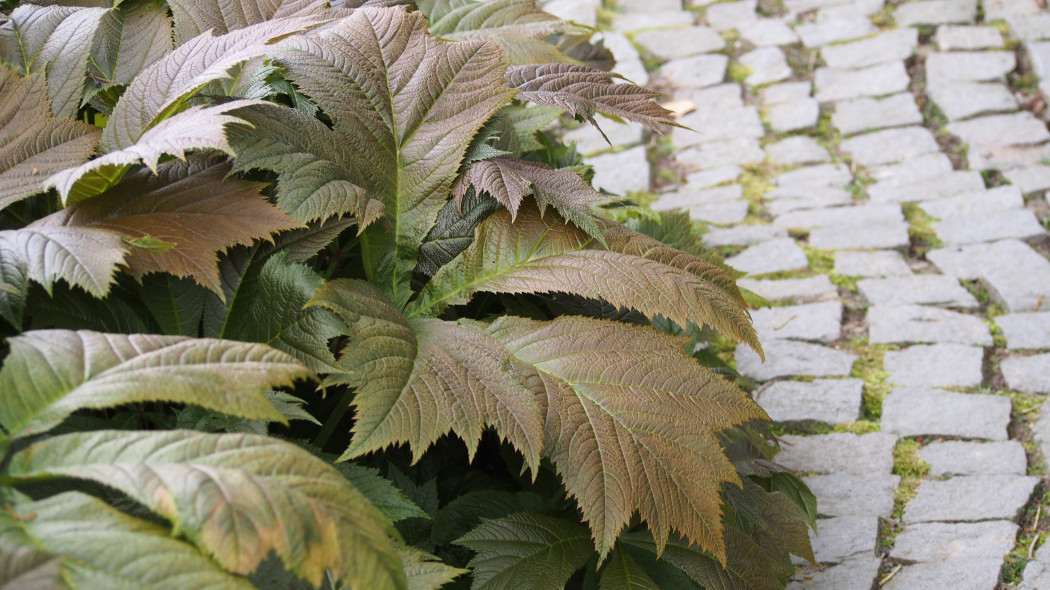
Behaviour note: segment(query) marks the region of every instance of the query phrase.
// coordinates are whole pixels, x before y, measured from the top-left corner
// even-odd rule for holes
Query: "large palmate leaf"
[[[638,563],[626,551],[616,550],[610,557],[608,562],[603,569],[600,581],[600,590],[660,590],[660,588]]]
[[[338,363],[342,371],[329,376],[325,383],[346,383],[359,389],[353,401],[357,411],[351,444],[342,458],[347,459],[399,443],[409,443],[416,460],[437,439],[451,430],[464,439],[472,458],[484,428],[491,425],[523,453],[530,468],[537,468],[543,439],[541,410],[535,398],[516,373],[504,369],[513,360],[496,340],[474,326],[429,319],[407,320],[384,293],[365,281],[338,280],[325,284],[309,304],[333,310],[345,323],[349,340]]]
[[[23,74],[46,73],[51,110],[57,116],[70,117],[76,114],[82,98],[89,55],[93,45],[96,30],[107,11],[101,8],[77,8],[57,6],[38,6],[31,4],[21,4],[11,14],[10,20],[0,26],[0,58],[20,69]]]
[[[92,126],[61,118],[52,118],[48,109],[47,90],[43,74],[32,74],[24,78],[6,66],[0,63],[0,209],[24,198],[45,191],[45,180],[52,174],[69,167],[81,164],[91,156],[99,139],[100,131]]]
[[[228,571],[243,575],[253,572],[272,550],[291,571],[317,586],[329,570],[353,588],[390,590],[406,586],[399,556],[387,535],[394,532],[387,520],[331,466],[295,445],[263,436],[230,434],[220,435],[178,430],[157,432],[102,431],[68,434],[41,440],[13,455],[4,478],[15,484],[66,477],[89,480],[114,488],[170,522],[176,534],[184,537]]]
[[[420,244],[445,203],[468,144],[487,119],[515,93],[502,85],[504,68],[497,46],[480,42],[442,42],[428,35],[423,15],[398,9],[362,8],[315,35],[288,42],[293,48],[281,60],[290,78],[330,116],[342,148],[349,152],[357,176],[351,180],[385,205],[390,227],[370,226],[362,236],[366,273],[401,306],[411,297],[410,282]]]
[[[604,558],[635,510],[647,521],[660,547],[675,530],[724,561],[721,489],[725,483],[741,485],[736,471],[721,450],[717,434],[726,427],[754,419],[768,419],[760,407],[728,381],[702,367],[682,350],[682,340],[655,332],[649,328],[568,316],[545,322],[507,316],[496,320],[486,331],[506,346],[514,358],[535,372],[529,382],[547,401],[545,453],[552,457],[569,493],[578,499],[584,518],[589,522],[598,550]]]
[[[507,590],[527,588],[531,590],[561,590],[571,575],[589,560],[592,550],[587,529],[577,523],[537,514],[521,513],[486,521],[456,542],[476,551],[477,555],[468,564],[474,575],[472,590]]]
[[[265,184],[225,178],[231,167],[220,160],[195,160],[188,162],[172,162],[159,166],[156,175],[143,171],[97,197],[66,208],[34,223],[28,227],[94,227],[118,232],[131,240],[154,239],[168,244],[161,250],[135,249],[126,261],[129,273],[137,278],[156,272],[164,272],[180,277],[187,277],[218,293],[222,292],[217,265],[217,253],[235,245],[251,245],[255,239],[269,239],[272,234],[300,226],[260,194]]]
[[[175,22],[175,43],[180,45],[201,34],[212,31],[217,35],[276,19],[321,13],[325,11],[327,3],[322,0],[168,0]]]
[[[437,545],[447,545],[481,524],[482,519],[491,519],[522,512],[537,512],[544,509],[545,501],[543,497],[531,492],[512,492],[492,490],[481,490],[460,495],[443,507],[434,518],[430,539]]]
[[[106,12],[100,23],[89,65],[91,74],[95,81],[104,85],[125,85],[131,83],[136,75],[172,51],[171,20],[162,4],[151,2],[130,2]]]
[[[269,387],[291,384],[292,380],[311,375],[302,364],[285,354],[262,345],[218,340],[146,335],[104,334],[86,331],[34,330],[9,339],[11,350],[0,373],[0,426],[16,437],[51,429],[76,410],[83,408],[99,408],[144,401],[169,401],[192,404],[245,418],[285,421],[263,395]]]
[[[448,306],[467,303],[474,293],[483,291],[507,293],[569,293],[607,301],[615,305],[636,309],[650,317],[660,314],[683,325],[690,321],[711,325],[721,332],[758,346],[748,313],[732,282],[720,268],[617,225],[610,225],[604,234],[608,249],[604,249],[582,231],[550,216],[541,218],[537,209],[531,206],[521,208],[517,220],[512,223],[509,212],[497,212],[480,225],[474,243],[458,257],[439,271],[407,309],[407,316],[436,315]]]

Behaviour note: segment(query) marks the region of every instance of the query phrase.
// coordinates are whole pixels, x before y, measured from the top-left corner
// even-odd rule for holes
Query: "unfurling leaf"
[[[323,285],[309,305],[330,309],[344,321],[349,339],[338,362],[342,371],[329,376],[324,383],[343,383],[359,388],[353,403],[357,410],[351,445],[341,458],[348,459],[398,443],[410,443],[415,460],[440,437],[452,430],[464,440],[472,458],[485,426],[493,426],[523,454],[533,471],[538,465],[543,436],[541,407],[516,372],[504,370],[512,361],[504,347],[477,326],[431,319],[407,320],[384,293],[364,281],[336,280]]]
[[[416,275],[424,280],[430,278],[442,267],[463,251],[472,243],[477,226],[486,218],[501,208],[500,204],[490,197],[478,194],[472,189],[468,189],[459,208],[454,201],[447,202],[440,212],[433,228],[429,231],[420,248],[418,265]]]

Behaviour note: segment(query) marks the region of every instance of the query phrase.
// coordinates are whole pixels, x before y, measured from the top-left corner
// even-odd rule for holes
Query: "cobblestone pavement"
[[[814,546],[820,566],[802,565],[789,589],[991,590],[995,588],[1050,589],[1050,543],[1041,548],[1050,510],[1045,458],[1050,456],[1050,405],[1039,411],[1050,386],[1050,265],[1046,226],[1050,223],[1050,136],[1046,100],[1050,100],[1050,15],[1043,0],[745,0],[711,3],[706,0],[549,0],[547,11],[600,28],[623,76],[666,93],[691,131],[675,129],[666,137],[651,136],[636,126],[604,122],[613,149],[588,127],[567,132],[596,170],[595,184],[615,192],[655,192],[654,209],[682,207],[710,227],[705,239],[735,268],[751,273],[741,284],[774,304],[752,313],[767,354],[765,363],[743,346],[735,349],[736,368],[756,385],[755,397],[784,431],[781,462],[801,472],[818,498],[821,518]]]

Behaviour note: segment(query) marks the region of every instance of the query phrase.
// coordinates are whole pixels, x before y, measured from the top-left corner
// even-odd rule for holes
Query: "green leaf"
[[[101,229],[73,227],[28,227],[17,230],[0,231],[0,259],[5,260],[3,282],[8,286],[4,290],[10,298],[7,303],[12,315],[20,313],[28,287],[27,278],[37,282],[49,292],[56,281],[61,279],[97,297],[103,297],[109,292],[117,266],[123,262],[127,252],[127,246],[120,234]]]
[[[93,78],[104,85],[129,85],[139,73],[172,51],[171,20],[162,4],[151,2],[131,2],[108,11],[102,19],[91,54],[90,71]]]
[[[0,590],[72,590],[68,583],[62,579],[62,567],[61,559],[46,551],[28,546],[5,546],[0,539]]]
[[[446,545],[452,542],[480,524],[481,520],[496,518],[519,512],[538,512],[544,508],[544,499],[538,495],[530,492],[519,492],[515,493],[495,490],[483,490],[469,493],[458,496],[441,509],[434,519],[431,535],[431,539],[437,546]]]
[[[289,569],[316,586],[331,569],[336,578],[360,588],[393,589],[406,585],[399,557],[387,535],[393,532],[385,518],[332,467],[295,445],[267,437],[238,434],[217,435],[186,431],[140,432],[102,431],[63,435],[36,442],[13,456],[5,478],[16,483],[67,477],[93,481],[114,488],[171,523],[174,534],[183,536],[231,573],[245,575],[254,571],[273,550]]]
[[[562,109],[539,105],[525,106],[511,105],[505,108],[502,112],[510,121],[518,136],[519,147],[521,152],[543,149],[543,145],[536,139],[536,133],[545,128],[557,119],[562,113]]]
[[[534,590],[561,590],[573,573],[584,565],[593,553],[588,530],[575,522],[534,514],[522,513],[486,521],[456,542],[478,552],[468,565],[474,572],[473,590],[529,589]]]
[[[139,288],[139,298],[146,306],[164,334],[197,337],[200,333],[205,301],[208,295],[207,291],[197,283],[191,280],[178,278],[167,274],[155,273],[142,277]]]
[[[199,35],[213,30],[216,35],[277,19],[325,12],[327,2],[320,0],[168,0],[175,22],[175,41],[180,45]]]
[[[158,525],[123,514],[97,499],[78,492],[68,492],[34,502],[19,502],[0,513],[0,554],[29,546],[37,547],[53,555],[49,568],[61,568],[61,576],[69,583],[56,579],[54,584],[40,588],[104,588],[118,590],[144,589],[153,590],[182,590],[189,587],[207,590],[249,590],[253,587],[244,579],[225,572],[213,561],[190,545],[171,537],[170,531]]]
[[[334,466],[367,498],[389,519],[394,522],[410,518],[429,518],[429,515],[413,502],[392,483],[380,475],[377,469],[364,467],[348,462],[342,462]]]
[[[400,548],[403,569],[408,580],[408,590],[437,590],[447,583],[465,573],[469,573],[469,570],[451,567],[443,563],[437,557],[410,546]]]
[[[435,441],[451,430],[463,439],[472,459],[485,426],[492,426],[524,454],[528,465],[536,471],[543,438],[540,405],[516,373],[504,369],[513,360],[496,340],[473,325],[426,319],[408,321],[384,293],[365,281],[337,280],[324,284],[308,305],[331,309],[345,323],[348,341],[338,362],[341,371],[328,376],[324,384],[346,384],[359,389],[353,403],[357,411],[351,445],[340,459],[349,459],[395,444],[410,443],[415,460]]]
[[[104,299],[98,299],[78,289],[58,283],[49,294],[38,287],[30,287],[26,312],[34,329],[57,328],[72,330],[88,330],[117,333],[148,333],[155,330],[141,300],[137,298],[135,293],[116,283]]]
[[[620,550],[616,550],[611,555],[602,572],[600,582],[600,590],[660,590],[660,588],[627,552]]]
[[[315,35],[289,42],[294,48],[281,61],[293,81],[331,117],[333,128],[352,158],[353,182],[385,205],[389,227],[370,226],[362,236],[366,273],[402,307],[412,294],[410,283],[420,245],[445,203],[471,137],[515,92],[502,86],[504,68],[497,46],[480,42],[444,42],[428,35],[422,15],[398,9],[362,8]]]
[[[190,403],[235,416],[284,422],[283,418],[266,399],[264,392],[268,387],[291,384],[294,379],[307,377],[311,374],[292,357],[261,345],[205,339],[190,339],[166,336],[107,334],[83,331],[35,330],[9,339],[10,352],[0,372],[0,423],[15,438],[46,431],[77,410],[84,408],[104,408],[133,402],[160,401]]]
[[[815,496],[801,480],[793,474],[785,472],[772,473],[770,485],[773,491],[779,492],[791,501],[802,513],[806,522],[816,530],[818,509]],[[798,554],[806,557],[803,553]]]
[[[476,228],[485,219],[502,207],[497,201],[485,195],[477,195],[473,188],[468,188],[463,198],[458,201],[449,201],[440,211],[434,226],[428,233],[420,247],[417,273],[426,278],[432,277],[439,269],[457,256],[473,242]]]
[[[282,416],[289,421],[294,420],[299,420],[311,422],[319,426],[322,424],[304,409],[307,402],[300,398],[281,391],[269,390],[265,392],[266,397]]]

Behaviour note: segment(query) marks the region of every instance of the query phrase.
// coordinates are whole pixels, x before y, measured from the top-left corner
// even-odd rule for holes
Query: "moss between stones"
[[[877,421],[881,416],[881,407],[884,399],[892,390],[886,382],[890,374],[884,369],[883,359],[886,351],[891,347],[883,344],[869,344],[866,338],[847,340],[846,348],[859,355],[852,368],[850,375],[864,381],[863,391],[862,416],[867,420]]]

